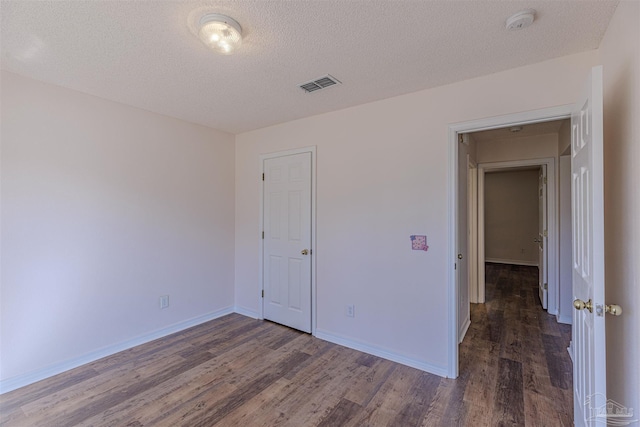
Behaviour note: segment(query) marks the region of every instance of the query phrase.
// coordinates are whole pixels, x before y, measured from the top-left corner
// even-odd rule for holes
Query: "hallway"
[[[471,325],[463,342],[460,346],[460,382],[466,382],[463,399],[469,401],[471,408],[480,406],[493,413],[491,425],[562,425],[569,426],[573,424],[572,375],[572,363],[567,350],[571,337],[571,326],[557,323],[555,317],[542,310],[537,294],[537,267],[486,263],[486,303],[471,305]]]

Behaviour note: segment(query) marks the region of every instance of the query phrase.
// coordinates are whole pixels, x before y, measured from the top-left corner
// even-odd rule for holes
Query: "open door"
[[[604,298],[604,216],[603,193],[603,109],[602,66],[592,68],[585,93],[575,107],[571,117],[572,139],[571,168],[572,180],[572,236],[573,240],[572,267],[574,307],[572,338],[573,344],[574,424],[578,426],[607,425],[606,389],[605,313],[606,309]]]
[[[548,267],[547,263],[548,259],[547,204],[547,176],[546,165],[541,165],[539,176],[538,194],[539,198],[538,203],[538,236],[536,240],[538,247],[539,288],[539,296],[542,306],[546,310],[548,307]]]

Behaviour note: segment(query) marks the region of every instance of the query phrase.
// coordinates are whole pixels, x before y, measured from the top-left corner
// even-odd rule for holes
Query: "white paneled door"
[[[574,422],[576,426],[607,426],[606,413],[605,313],[604,288],[604,216],[603,193],[603,112],[602,67],[593,67],[585,93],[576,105],[571,119],[572,133],[572,182],[573,294],[574,300],[573,333],[574,377]]]
[[[311,332],[311,163],[311,152],[303,153],[265,159],[263,164],[264,178],[264,201],[263,214],[264,238],[263,261],[263,304],[264,318],[305,332]]]
[[[539,290],[539,297],[543,308],[548,309],[548,253],[547,198],[547,176],[546,165],[542,165],[539,174],[539,180],[538,193],[539,197],[538,210],[539,234],[536,240],[538,245]]]

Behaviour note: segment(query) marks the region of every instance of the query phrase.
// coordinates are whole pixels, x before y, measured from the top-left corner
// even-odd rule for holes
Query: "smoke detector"
[[[525,28],[529,26],[534,22],[535,16],[535,10],[531,9],[527,9],[516,13],[510,17],[506,21],[506,28],[511,31],[520,30]]]

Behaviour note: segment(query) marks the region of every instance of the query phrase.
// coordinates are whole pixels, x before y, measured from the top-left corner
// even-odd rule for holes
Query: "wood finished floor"
[[[537,300],[535,268],[488,264],[487,269],[487,304],[472,306],[472,323],[460,350],[460,376],[457,380],[446,379],[320,340],[278,325],[233,314],[100,360],[15,391],[0,396],[0,425],[5,426],[267,426],[509,426],[513,425],[550,426],[572,425],[571,363],[566,350],[570,337],[570,327],[558,323],[541,309]]]

